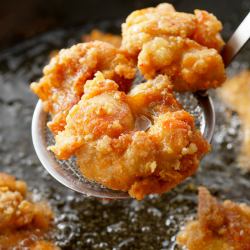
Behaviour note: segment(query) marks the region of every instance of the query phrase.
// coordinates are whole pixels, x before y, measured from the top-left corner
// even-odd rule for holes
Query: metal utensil
[[[47,171],[58,181],[67,187],[73,190],[88,196],[93,196],[101,198],[120,199],[128,198],[130,196],[125,192],[117,191],[106,188],[97,183],[85,179],[81,174],[74,159],[71,159],[67,161],[58,161],[53,154],[47,150],[47,146],[53,144],[53,135],[48,130],[46,126],[48,119],[48,114],[43,111],[42,103],[39,99],[35,109],[32,120],[32,138],[35,150],[40,161]],[[212,100],[206,92],[196,92],[198,93],[179,94],[179,100],[183,105],[185,109],[193,114],[198,122],[197,125],[205,138],[209,141],[211,141],[214,129],[215,121],[215,114]],[[222,52],[222,56],[227,67],[233,59],[243,47],[250,37],[250,13],[249,13],[226,44]],[[193,102],[193,106],[187,105],[187,100]]]
[[[226,67],[231,63],[234,58],[240,51],[244,46],[249,39],[250,37],[250,11],[233,34],[227,43],[224,47],[222,54],[223,60]]]

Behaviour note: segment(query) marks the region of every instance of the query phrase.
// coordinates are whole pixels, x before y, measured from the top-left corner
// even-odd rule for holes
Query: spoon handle
[[[225,46],[222,52],[222,56],[224,60],[224,63],[226,67],[230,64],[233,59],[239,52],[243,47],[250,37],[250,11],[248,14],[241,23],[231,37]]]

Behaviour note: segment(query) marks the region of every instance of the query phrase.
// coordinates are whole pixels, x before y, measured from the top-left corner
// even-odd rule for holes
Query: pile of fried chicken
[[[192,91],[204,90],[221,86],[225,79],[225,71],[223,61],[220,53],[224,44],[220,34],[222,26],[215,16],[205,11],[195,10],[193,14],[177,12],[172,5],[165,3],[153,8],[148,8],[132,12],[122,26],[122,37],[102,33],[94,30],[90,35],[84,36],[84,42],[62,50],[52,58],[50,62],[44,69],[42,78],[37,82],[31,83],[31,89],[42,100],[44,109],[51,115],[51,121],[47,122],[49,128],[55,136],[55,145],[48,147],[58,159],[68,159],[72,156],[76,156],[79,167],[83,175],[87,178],[102,184],[110,189],[128,191],[131,196],[140,199],[151,193],[163,193],[175,186],[194,173],[198,167],[201,159],[210,149],[210,145],[195,127],[194,117],[182,108],[174,96],[173,91]],[[141,116],[150,121],[150,126],[145,129],[139,129],[136,125]],[[146,81],[131,88],[137,69]]]

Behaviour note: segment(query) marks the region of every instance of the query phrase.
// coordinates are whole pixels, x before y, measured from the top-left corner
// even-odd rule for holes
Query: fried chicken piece
[[[122,45],[122,49],[127,50],[133,57],[138,58],[138,67],[143,76],[147,79],[152,79],[158,74],[165,74],[169,76],[175,90],[180,91],[190,91],[205,90],[209,88],[215,88],[221,85],[225,79],[225,71],[222,58],[218,52],[222,49],[224,43],[219,34],[222,28],[221,23],[217,20],[215,16],[204,11],[196,10],[194,15],[175,11],[172,5],[165,3],[153,8],[148,8],[135,11],[129,15],[126,21],[122,26],[123,36]]]
[[[95,40],[106,42],[111,44],[117,48],[120,48],[122,40],[121,36],[120,35],[116,35],[109,33],[103,33],[102,31],[95,29],[93,30],[92,30],[90,34],[86,35],[83,35],[82,39],[84,42],[97,41]]]
[[[142,48],[143,44],[151,40],[156,37],[167,36],[172,36],[191,37],[195,30],[196,24],[194,15],[180,12],[176,12],[173,6],[169,4],[165,3],[166,4],[161,4],[154,8],[147,8],[139,10],[134,11],[127,17],[126,22],[122,24],[122,48],[128,51],[132,56],[137,56]]]
[[[10,191],[15,192],[13,191],[18,191],[20,194],[24,196],[26,194],[27,190],[27,186],[25,182],[17,180],[12,176],[7,174],[3,173],[0,172],[0,186],[1,188],[5,187],[9,189]]]
[[[4,249],[12,249],[18,245],[18,244],[26,239],[27,243],[33,245],[33,238],[40,239],[49,229],[53,218],[53,214],[47,203],[43,202],[34,203],[29,199],[27,197],[27,187],[26,183],[22,181],[18,181],[12,176],[8,175],[4,173],[0,173],[0,246]]]
[[[173,187],[195,172],[203,155],[209,151],[209,146],[194,125],[194,119],[190,114],[183,110],[173,95],[171,85],[167,77],[162,75],[151,81],[138,85],[128,94],[118,91],[118,86],[114,81],[105,79],[99,72],[94,79],[86,83],[84,93],[80,102],[71,109],[67,117],[65,129],[56,136],[56,144],[49,148],[61,159],[67,159],[72,155],[76,155],[79,168],[85,177],[98,182],[111,189],[126,191],[133,197],[141,200],[147,194],[165,192]],[[135,123],[144,116],[153,124],[146,130],[141,129]]]
[[[243,72],[226,81],[220,89],[218,89],[218,93],[225,103],[231,107],[235,111],[238,113],[242,123],[243,137],[243,142],[241,148],[241,152],[239,156],[239,163],[241,167],[245,170],[250,171],[250,114],[249,110],[250,104],[250,71],[243,71]]]
[[[221,23],[214,15],[202,10],[195,10],[194,12],[196,20],[196,28],[194,33],[192,37],[193,40],[204,46],[209,48],[213,48],[220,52],[225,44],[221,37],[220,33],[222,29],[223,28]]]
[[[118,91],[118,86],[114,81],[107,79],[107,81],[99,71],[93,80],[88,80],[84,87],[84,94],[81,99],[80,102],[71,109],[66,119],[66,123],[65,130],[56,134],[56,146],[49,147],[56,155],[59,159],[66,159],[73,154],[75,150],[84,144],[84,140],[94,140],[106,135],[112,137],[116,137],[123,133],[127,132],[133,129],[134,119],[131,111],[127,103],[126,94],[123,92]]]
[[[245,204],[238,204],[226,199],[223,203],[218,202],[209,192],[206,188],[200,186],[199,192],[198,219],[188,223],[183,231],[178,234],[177,241],[180,245],[186,246],[188,250],[201,250],[199,249],[208,250],[246,250],[250,249],[250,207]]]
[[[25,226],[31,224],[35,226],[35,227],[47,229],[49,227],[52,217],[52,213],[46,204],[42,203],[33,203],[25,199],[27,192],[27,187],[24,181],[16,181],[14,177],[8,175],[0,172],[0,231],[6,228],[11,229],[17,229]]]
[[[183,13],[181,12],[176,12],[173,6],[167,3],[163,3],[154,8],[148,8],[134,11],[127,17],[126,21],[122,26],[122,48],[135,57],[139,54],[144,44],[150,41],[156,37],[166,37],[171,36],[194,39],[198,43],[209,48],[213,48],[220,52],[224,44],[224,43],[219,33],[222,28],[221,22],[217,20],[215,16],[205,11],[195,10],[194,14]]]
[[[215,49],[209,49],[200,45],[194,41],[187,38],[175,37],[171,36],[166,38],[158,37],[144,44],[138,58],[138,67],[142,75],[147,79],[152,79],[158,74],[166,74],[171,80],[173,84],[174,90],[181,91],[190,91],[205,90],[209,88],[215,88],[221,85],[225,79],[225,71],[222,59]]]
[[[83,92],[83,86],[87,80],[92,78],[97,71],[101,71],[109,79],[113,79],[118,83],[121,90],[127,90],[135,75],[135,69],[133,61],[123,52],[116,48],[112,45],[104,42],[94,41],[95,42],[82,43],[75,45],[68,49],[62,49],[57,55],[53,57],[48,65],[43,69],[44,76],[37,82],[31,84],[31,88],[34,93],[38,95],[43,102],[45,111],[50,113],[52,117],[52,121],[47,124],[54,134],[56,134],[64,128],[66,117],[70,108],[79,101]]]

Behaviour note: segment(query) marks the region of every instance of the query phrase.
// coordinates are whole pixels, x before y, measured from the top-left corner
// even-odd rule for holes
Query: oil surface
[[[207,186],[211,192],[221,199],[227,198],[238,201],[250,203],[250,175],[241,172],[236,163],[237,155],[241,139],[240,128],[240,122],[236,114],[232,112],[217,99],[215,92],[211,93],[215,102],[217,117],[216,129],[213,141],[213,150],[202,162],[197,174],[170,192],[160,196],[156,195],[151,195],[141,202],[132,199],[124,200],[101,200],[85,197],[69,190],[53,180],[41,165],[35,153],[32,145],[30,128],[32,115],[37,99],[29,90],[29,83],[41,77],[43,66],[48,62],[49,54],[52,50],[70,46],[79,41],[82,34],[90,31],[94,26],[106,31],[115,31],[119,25],[107,21],[102,23],[90,24],[84,27],[68,30],[58,30],[38,37],[21,44],[4,52],[0,56],[0,170],[10,173],[27,181],[30,188],[34,193],[35,199],[45,198],[50,202],[56,213],[55,228],[51,235],[52,239],[63,249],[105,249],[122,250],[131,249],[156,250],[178,249],[175,243],[175,237],[181,226],[195,215],[197,204],[197,186],[202,185]],[[250,51],[248,47],[232,66],[229,73],[232,74],[248,66],[247,61],[250,55]]]

